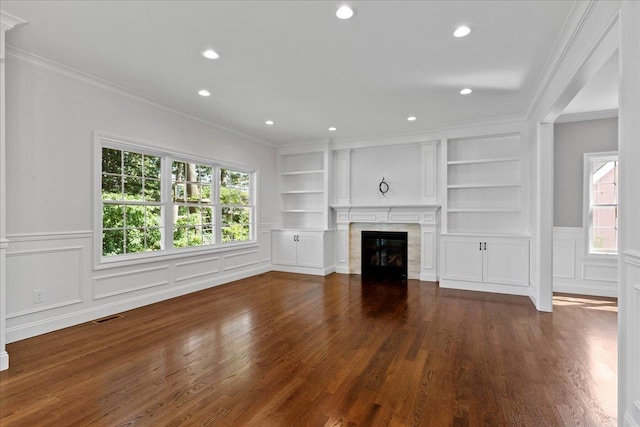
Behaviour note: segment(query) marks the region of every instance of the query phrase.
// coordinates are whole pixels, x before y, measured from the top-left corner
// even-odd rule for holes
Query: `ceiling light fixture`
[[[270,126],[275,124],[276,123],[272,120],[267,120],[266,119],[265,124]]]
[[[460,91],[460,94],[464,95],[468,95],[468,94],[472,93],[472,89],[468,88],[465,88]]]
[[[355,16],[355,9],[352,8],[346,5],[343,5],[338,8],[335,13],[338,18],[342,20],[347,20]]]
[[[332,132],[336,131],[338,129],[335,127],[329,127],[328,130]]]
[[[221,56],[215,51],[210,49],[207,50],[203,51],[202,50],[201,55],[204,57],[208,59],[217,59]]]
[[[409,121],[415,121],[417,118],[414,116],[410,116],[406,119]]]
[[[202,90],[201,90],[197,93],[201,96],[206,97],[210,96],[210,92],[204,89]]]
[[[471,30],[469,27],[465,26],[460,26],[454,31],[453,35],[458,38],[464,37],[470,34]]]

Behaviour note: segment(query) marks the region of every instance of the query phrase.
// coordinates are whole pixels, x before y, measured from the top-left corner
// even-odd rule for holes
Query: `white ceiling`
[[[317,141],[356,139],[413,133],[458,124],[524,114],[552,48],[570,11],[572,1],[362,1],[350,3],[358,10],[355,18],[341,22],[333,14],[339,2],[327,1],[2,1],[2,9],[29,22],[7,33],[7,44],[130,89],[225,127],[276,145]],[[463,22],[474,30],[467,38],[453,38],[452,31]],[[213,61],[204,59],[199,52],[210,47],[216,49],[222,57]],[[212,93],[207,99],[196,95],[204,87]],[[465,86],[475,90],[465,97],[458,93]],[[263,124],[267,118],[277,122],[273,127]],[[417,121],[407,122],[409,115],[417,116]],[[329,133],[330,125],[339,129]]]

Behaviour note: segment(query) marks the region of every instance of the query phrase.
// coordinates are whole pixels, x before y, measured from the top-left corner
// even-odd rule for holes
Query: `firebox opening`
[[[408,232],[362,231],[361,240],[361,273],[363,277],[378,278],[390,278],[407,279],[407,267],[408,263],[407,252],[407,244]]]

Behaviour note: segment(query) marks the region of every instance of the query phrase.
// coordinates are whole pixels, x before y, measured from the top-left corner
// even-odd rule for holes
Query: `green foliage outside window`
[[[250,225],[252,208],[250,193],[251,177],[249,173],[220,169],[219,182],[214,182],[214,167],[186,162],[173,161],[171,169],[171,181],[172,203],[167,206],[162,203],[161,157],[104,147],[102,151],[101,195],[102,201],[102,255],[108,256],[161,250],[163,237],[163,205],[167,210],[166,214],[173,218],[173,244],[174,248],[193,247],[214,244],[216,235],[214,193],[218,185],[219,195],[222,242],[246,241],[251,239]]]

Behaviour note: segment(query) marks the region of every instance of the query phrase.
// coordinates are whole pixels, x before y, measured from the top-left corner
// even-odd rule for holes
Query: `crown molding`
[[[590,0],[588,3],[584,2],[575,2],[570,13],[565,22],[564,28],[568,28],[573,17],[580,13],[578,21],[573,27],[573,29],[567,38],[565,31],[562,31],[556,40],[549,56],[543,68],[543,71],[524,113],[524,117],[530,118],[541,101],[543,96],[551,84],[562,64],[581,33],[598,0]],[[581,13],[579,8],[584,8]]]
[[[603,119],[614,118],[618,117],[618,109],[611,109],[607,110],[588,112],[568,114],[564,114],[559,116],[555,123],[562,123],[583,121]]]
[[[27,21],[1,10],[0,11],[0,30],[4,31],[8,31],[15,27],[25,24]]]
[[[164,110],[172,113],[198,122],[226,132],[234,134],[243,138],[275,148],[273,143],[266,141],[230,128],[225,127],[196,114],[176,107],[168,103],[132,90],[95,76],[61,64],[9,45],[6,49],[6,57],[35,67],[39,69],[61,75],[65,77],[101,88],[106,90]]]

